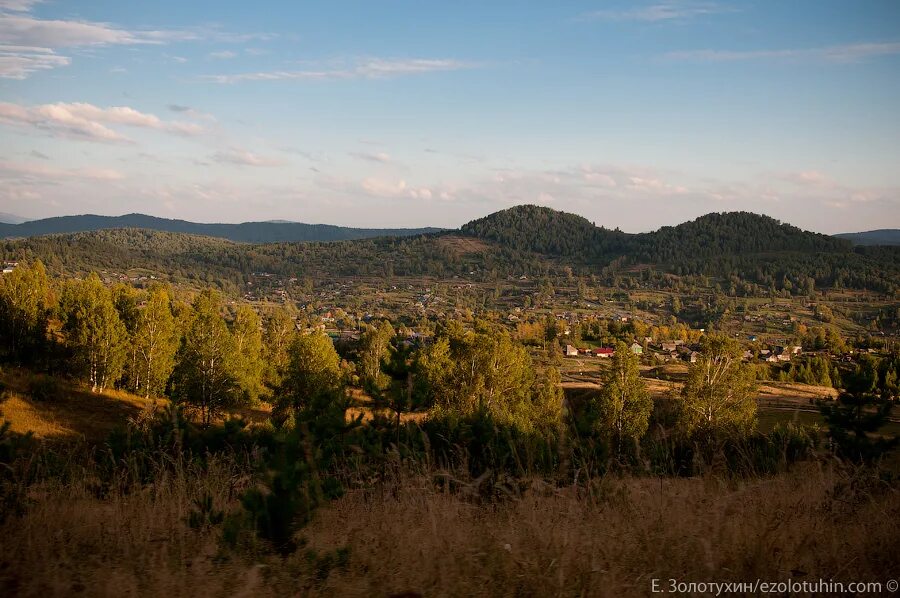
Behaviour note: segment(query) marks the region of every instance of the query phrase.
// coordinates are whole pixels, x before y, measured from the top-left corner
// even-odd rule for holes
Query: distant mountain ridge
[[[3,212],[0,212],[0,224],[18,224],[29,221],[28,219],[17,215]]]
[[[896,246],[900,245],[900,229],[879,229],[875,230],[853,233],[842,233],[833,236],[851,241],[855,245],[871,246],[876,245]]]
[[[111,229],[133,228],[216,237],[238,242],[254,243],[351,240],[387,236],[413,236],[443,230],[436,228],[416,228],[412,229],[396,228],[385,229],[344,227],[333,225],[279,221],[259,222],[248,222],[237,224],[196,223],[183,220],[168,219],[134,213],[121,216],[84,215],[59,217],[30,221],[18,224],[0,224],[0,238],[21,238],[45,235],[84,232]]]

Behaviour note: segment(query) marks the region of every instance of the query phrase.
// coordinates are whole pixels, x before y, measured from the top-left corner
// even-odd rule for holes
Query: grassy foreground
[[[238,466],[219,458],[200,471],[179,465],[150,485],[122,483],[101,498],[90,475],[64,483],[47,483],[29,488],[25,513],[0,525],[0,594],[11,596],[108,595],[282,596],[286,595],[355,596],[625,596],[650,594],[651,579],[694,581],[817,579],[883,581],[900,576],[900,539],[895,522],[900,520],[900,494],[893,488],[830,464],[808,463],[771,478],[733,481],[712,477],[685,479],[612,477],[578,488],[555,488],[536,480],[519,496],[483,503],[469,484],[447,493],[432,475],[397,475],[371,489],[354,491],[320,509],[302,533],[301,548],[286,558],[248,548],[239,552],[223,549],[215,526],[188,526],[190,515],[209,496],[216,511],[237,508],[236,494],[249,482]]]

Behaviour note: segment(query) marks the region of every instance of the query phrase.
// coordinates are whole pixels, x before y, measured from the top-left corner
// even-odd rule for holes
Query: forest
[[[746,213],[711,214],[688,223],[646,234],[632,235],[597,227],[580,217],[535,206],[518,206],[463,225],[460,230],[409,236],[329,242],[245,244],[210,238],[138,229],[118,229],[0,241],[0,258],[43,261],[53,273],[84,273],[101,268],[122,272],[139,268],[180,281],[196,281],[203,284],[227,285],[233,293],[252,272],[268,272],[285,277],[466,277],[481,281],[496,281],[518,276],[540,277],[599,276],[610,286],[619,286],[632,276],[635,269],[648,266],[659,275],[648,280],[657,288],[665,288],[671,281],[664,274],[712,278],[724,288],[739,286],[744,296],[763,296],[783,289],[794,295],[806,295],[816,287],[862,289],[893,296],[900,278],[900,250],[896,247],[852,247],[848,241],[804,231],[764,216]],[[464,251],[459,248],[459,239],[478,241]]]

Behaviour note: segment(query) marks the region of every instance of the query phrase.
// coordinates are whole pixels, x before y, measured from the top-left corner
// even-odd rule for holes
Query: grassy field
[[[240,472],[227,461],[215,461],[203,472],[180,467],[148,487],[125,486],[102,498],[97,495],[88,476],[61,485],[49,484],[33,489],[26,514],[0,525],[0,593],[10,596],[171,596],[641,596],[650,594],[652,580],[675,578],[684,582],[816,579],[883,581],[900,576],[900,536],[889,522],[900,518],[900,493],[849,472],[816,463],[770,478],[730,482],[714,477],[686,479],[608,478],[580,488],[552,487],[536,479],[523,494],[498,502],[480,502],[465,492],[445,493],[424,473],[402,475],[368,490],[353,491],[319,511],[302,533],[302,549],[285,557],[259,552],[234,552],[223,546],[215,529],[189,527],[186,522],[197,501],[207,496],[224,512],[236,509],[235,488],[243,484]]]

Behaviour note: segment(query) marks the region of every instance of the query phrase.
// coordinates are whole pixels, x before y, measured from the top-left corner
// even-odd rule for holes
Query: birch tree
[[[681,403],[682,424],[688,433],[723,431],[749,431],[754,425],[756,416],[755,389],[755,377],[750,367],[741,361],[741,347],[737,342],[722,335],[708,335],[701,342],[701,357],[690,369],[682,392]]]
[[[598,410],[603,431],[611,436],[617,454],[621,453],[623,443],[627,441],[634,443],[646,433],[653,407],[653,402],[639,376],[638,358],[623,342],[617,342],[609,370],[603,375],[603,385],[598,396]]]

